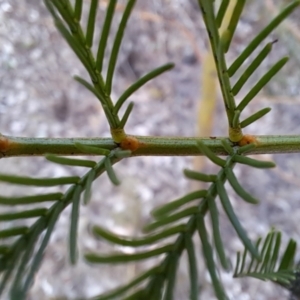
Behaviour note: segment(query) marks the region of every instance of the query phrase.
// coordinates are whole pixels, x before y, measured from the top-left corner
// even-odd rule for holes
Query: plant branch
[[[86,146],[98,147],[102,149],[113,150],[119,146],[110,138],[37,138],[15,137],[1,135],[0,138],[0,157],[27,156],[42,156],[46,154],[66,155],[70,156],[75,155],[96,155],[93,153],[82,152],[74,143],[79,143]],[[139,142],[139,146],[137,150],[133,152],[131,156],[146,156],[150,155],[171,156],[193,156],[202,155],[199,151],[196,143],[201,141],[213,152],[218,155],[227,155],[221,142],[225,137],[212,137],[208,138],[186,137],[163,137],[141,136],[135,136]],[[264,136],[251,136],[256,143],[256,147],[247,152],[248,155],[255,154],[297,153],[300,153],[300,136],[294,135],[287,136],[275,135],[266,135]]]

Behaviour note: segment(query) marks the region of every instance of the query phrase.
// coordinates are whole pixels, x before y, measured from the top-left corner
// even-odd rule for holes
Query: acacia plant
[[[64,165],[85,167],[87,171],[83,177],[37,178],[0,174],[0,180],[9,184],[44,187],[69,186],[65,193],[46,193],[20,197],[0,197],[1,206],[24,205],[29,208],[17,212],[0,214],[0,222],[11,222],[11,228],[0,231],[0,238],[4,241],[0,247],[1,295],[6,289],[10,294],[10,299],[25,299],[40,265],[59,216],[68,205],[72,207],[69,238],[69,252],[71,263],[75,265],[77,258],[77,231],[81,201],[86,205],[90,200],[92,182],[106,171],[113,185],[121,183],[114,171],[113,165],[121,160],[136,156],[152,155],[169,156],[191,156],[204,155],[220,169],[214,174],[206,174],[193,170],[185,169],[184,174],[187,178],[208,183],[208,188],[194,191],[155,209],[152,213],[154,220],[143,228],[145,235],[141,238],[122,237],[102,227],[94,226],[92,234],[114,244],[143,249],[134,254],[115,253],[103,254],[96,252],[83,254],[87,262],[94,264],[112,264],[143,260],[159,256],[155,265],[126,285],[102,295],[95,295],[95,299],[174,299],[174,287],[176,283],[176,272],[182,253],[187,252],[190,284],[190,294],[185,297],[195,300],[199,298],[199,287],[196,253],[193,237],[198,236],[202,249],[202,255],[211,278],[213,288],[217,299],[228,299],[219,276],[219,269],[231,269],[225,252],[226,246],[220,232],[218,200],[245,249],[243,253],[238,252],[233,277],[249,276],[264,280],[269,280],[289,289],[294,280],[297,267],[294,261],[297,243],[291,239],[285,247],[281,247],[281,233],[272,229],[263,240],[251,241],[236,214],[224,185],[227,180],[237,195],[243,200],[251,204],[257,204],[258,200],[244,189],[233,170],[236,164],[243,164],[253,168],[272,168],[276,165],[270,161],[260,161],[246,156],[255,154],[300,152],[299,136],[266,136],[244,135],[243,129],[270,112],[270,108],[264,108],[250,116],[245,116],[243,112],[259,92],[288,61],[287,57],[280,58],[254,85],[240,102],[236,103],[235,97],[253,73],[271,52],[273,43],[263,43],[266,37],[299,6],[300,1],[293,1],[283,10],[252,40],[228,67],[226,57],[246,0],[237,1],[227,28],[220,37],[219,31],[230,0],[221,0],[219,7],[212,0],[197,0],[206,28],[215,63],[228,123],[228,136],[214,138],[204,137],[154,137],[129,135],[125,129],[135,103],[128,102],[131,95],[152,79],[171,69],[173,64],[169,63],[153,70],[135,82],[117,100],[111,97],[113,79],[119,51],[127,22],[134,7],[135,0],[127,1],[110,53],[107,72],[103,67],[106,48],[117,0],[109,0],[98,45],[93,44],[98,0],[91,0],[87,24],[81,20],[83,0],[44,0],[45,4],[52,16],[56,27],[88,72],[90,80],[74,76],[76,80],[92,93],[102,107],[111,130],[111,138],[86,139],[74,137],[67,139],[24,138],[1,135],[0,148],[1,157],[41,155],[52,162]],[[14,220],[37,218],[31,226],[15,226]],[[72,155],[101,156],[100,160],[87,160],[63,157]],[[263,49],[249,63],[249,57],[259,46]],[[232,77],[245,65],[244,71],[234,83]],[[120,109],[126,104],[125,114],[120,115]],[[211,235],[207,229],[211,225]],[[45,206],[47,201],[52,206]],[[92,47],[98,51],[93,52]]]

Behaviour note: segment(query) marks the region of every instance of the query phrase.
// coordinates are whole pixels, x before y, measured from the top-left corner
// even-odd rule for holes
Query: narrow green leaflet
[[[277,165],[273,162],[267,161],[261,161],[247,157],[239,155],[235,155],[233,158],[233,159],[235,162],[251,166],[257,168],[272,168],[276,166]]]
[[[111,181],[114,185],[120,185],[120,182],[115,173],[113,169],[112,164],[109,157],[107,157],[104,162],[107,173],[108,176]]]
[[[289,269],[294,265],[295,253],[296,255],[297,244],[295,240],[291,239],[289,242],[287,247],[284,253],[278,269],[281,270]]]
[[[231,168],[225,168],[225,172],[227,176],[227,178],[230,184],[236,193],[243,199],[247,202],[251,203],[252,204],[256,204],[260,202],[250,194],[244,190],[244,189],[240,184],[237,179],[234,173]]]
[[[78,58],[87,70],[91,69],[90,68],[89,62],[87,56],[86,58],[86,53],[84,53],[82,48],[81,45],[78,40],[73,37],[68,30],[64,25],[61,20],[57,19],[56,18],[55,23],[56,27],[61,34],[67,42],[70,47],[74,52],[77,56]]]
[[[120,128],[124,128],[131,113],[134,106],[134,103],[132,102],[130,102],[126,109],[124,114],[120,122]]]
[[[179,257],[177,253],[173,252],[171,253],[170,253],[168,257],[169,267],[167,274],[167,280],[166,289],[163,300],[173,300],[174,292],[175,287],[177,270],[179,261]]]
[[[261,118],[271,111],[271,108],[267,107],[259,111],[247,118],[243,121],[240,124],[241,128],[244,128]]]
[[[237,154],[241,154],[240,155],[248,152],[254,149],[255,147],[256,149],[256,145],[253,143],[249,144],[248,144],[244,146],[240,147],[239,148],[237,152],[239,153]]]
[[[188,257],[189,267],[190,285],[191,283],[190,292],[190,299],[193,300],[198,300],[199,289],[198,288],[198,278],[197,261],[195,253],[194,245],[192,240],[192,236],[186,233],[184,239],[185,237],[185,245]]]
[[[47,209],[45,208],[39,208],[37,209],[27,210],[19,212],[10,213],[0,214],[0,222],[5,221],[10,221],[19,219],[23,219],[39,217],[47,214]]]
[[[152,279],[148,285],[146,289],[144,289],[144,293],[142,294],[141,295],[140,299],[144,299],[147,297],[149,297],[149,299],[162,299],[165,288],[165,280],[166,282],[165,274],[163,273],[159,273],[152,276]],[[134,300],[138,298],[134,297],[131,299]]]
[[[85,186],[84,198],[83,202],[86,206],[88,204],[91,198],[91,191],[93,180],[95,179],[96,173],[94,169],[90,171],[87,177],[86,183]]]
[[[238,128],[239,124],[239,119],[241,112],[240,110],[236,110],[235,109],[233,118],[232,122],[232,126],[235,128]]]
[[[268,234],[269,238],[270,239],[266,239],[266,244],[264,248],[264,250],[261,254],[262,260],[260,266],[256,268],[258,271],[259,272],[267,272],[274,271],[273,269],[269,270],[267,269],[270,269],[270,262],[274,244],[274,238],[276,237],[275,234],[271,233]]]
[[[142,282],[146,279],[159,272],[159,267],[156,266],[143,273],[128,284],[125,285],[114,290],[98,296],[93,297],[93,300],[105,300],[116,299],[116,297],[121,295],[123,294],[130,289],[135,286]]]
[[[0,239],[13,237],[14,236],[23,235],[28,233],[29,229],[29,228],[24,226],[22,227],[17,227],[9,229],[1,230],[0,233]]]
[[[78,250],[77,243],[78,227],[79,217],[80,201],[80,197],[82,189],[82,187],[81,186],[77,186],[74,192],[73,199],[71,216],[70,233],[69,242],[70,260],[72,264],[76,264],[77,260]]]
[[[51,161],[52,162],[64,165],[75,166],[85,167],[92,168],[96,165],[96,163],[95,161],[80,159],[74,159],[58,156],[51,154],[46,154],[45,156],[47,160]]]
[[[212,182],[216,181],[217,177],[217,176],[213,174],[211,175],[206,174],[190,170],[186,169],[184,169],[184,174],[187,178],[201,181],[206,182]]]
[[[245,4],[246,2],[246,0],[239,0],[237,1],[236,2],[236,6],[235,4],[234,10],[231,17],[227,30],[229,34],[229,36],[224,46],[224,52],[227,53],[229,49],[230,44],[232,39],[238,23]]]
[[[59,12],[61,16],[65,22],[68,26],[71,33],[75,36],[78,34],[79,26],[74,21],[74,11],[70,1],[66,0],[63,1],[59,0],[51,0],[54,5]]]
[[[229,270],[229,266],[224,247],[221,235],[219,221],[219,214],[215,201],[216,200],[212,197],[208,197],[207,201],[211,219],[213,231],[213,236],[216,249],[218,256],[219,259],[222,266],[225,270]]]
[[[244,109],[250,102],[259,92],[271,79],[273,77],[274,77],[287,62],[289,58],[285,57],[280,60],[274,65],[272,67],[256,84],[248,93],[242,100],[238,106],[237,105],[237,110],[243,111]]]
[[[21,292],[21,285],[22,279],[26,270],[28,263],[32,256],[34,249],[34,248],[41,233],[44,229],[46,225],[46,223],[45,218],[41,218],[37,223],[33,225],[33,227],[29,230],[32,231],[28,234],[29,238],[27,240],[25,251],[18,269],[11,289],[11,299],[23,299],[17,295]]]
[[[91,0],[90,3],[90,8],[89,12],[87,28],[86,33],[86,45],[91,48],[93,44],[94,33],[96,17],[97,13],[98,3],[100,1],[96,0]]]
[[[222,23],[224,17],[229,4],[230,0],[222,0],[222,1],[219,8],[216,18],[217,27],[220,28],[222,24]]]
[[[35,254],[32,262],[29,269],[29,273],[27,275],[24,279],[25,281],[22,290],[23,295],[26,295],[28,290],[31,286],[34,279],[34,275],[35,275],[42,260],[44,255],[44,252],[47,246],[51,236],[53,230],[57,220],[63,208],[63,203],[59,202],[54,207],[53,205],[52,210],[49,215],[48,224],[45,236],[43,238],[38,250]]]
[[[119,51],[128,19],[135,4],[136,0],[128,0],[127,4],[122,17],[114,42],[108,66],[108,69],[106,79],[106,91],[109,96],[111,94],[112,84],[113,77],[116,64]]]
[[[216,271],[217,269],[214,261],[213,254],[213,250],[211,244],[209,243],[208,236],[204,220],[204,217],[199,215],[197,218],[197,227],[200,238],[202,245],[202,249],[206,264],[206,265],[211,277],[214,290],[218,300],[228,300],[228,297],[227,297],[222,284],[218,276]]]
[[[169,63],[167,64],[155,69],[142,77],[142,78],[139,79],[126,90],[125,91],[121,96],[116,103],[114,110],[114,113],[117,114],[122,106],[129,97],[136,91],[141,87],[154,78],[171,69],[175,66],[173,63]]]
[[[74,79],[82,85],[87,89],[93,94],[95,95],[97,99],[101,102],[102,105],[106,105],[105,100],[105,95],[99,91],[89,83],[85,80],[82,78],[78,76],[74,76]]]
[[[49,194],[42,194],[30,196],[18,197],[6,197],[0,196],[0,204],[3,205],[9,205],[11,206],[16,205],[20,205],[36,203],[47,202],[59,200],[63,197],[63,193],[51,193]]]
[[[184,205],[192,201],[203,198],[207,195],[207,191],[205,190],[199,190],[186,195],[180,198],[169,203],[163,205],[163,206],[156,208],[152,211],[152,215],[157,219],[159,219],[179,208],[183,205]]]
[[[6,182],[8,183],[21,185],[38,186],[42,186],[47,187],[61,185],[78,183],[80,179],[78,176],[65,177],[51,178],[35,178],[19,176],[9,175],[0,174],[0,181]]]
[[[134,261],[142,260],[163,254],[171,251],[173,247],[172,243],[171,245],[162,246],[162,247],[152,250],[137,253],[133,254],[127,254],[105,255],[100,255],[91,253],[85,255],[86,260],[91,263],[126,263]]]
[[[222,145],[225,150],[229,155],[233,155],[234,153],[234,151],[230,143],[231,143],[230,141],[226,139],[222,139],[221,141]]]
[[[75,147],[84,153],[88,154],[92,154],[97,155],[106,156],[110,154],[110,151],[106,149],[100,148],[93,146],[87,146],[77,142],[74,143]]]
[[[243,73],[235,84],[232,89],[232,92],[234,96],[237,95],[246,82],[254,72],[260,65],[270,52],[271,52],[272,48],[274,42],[272,43],[268,43],[261,51],[257,56],[250,64]]]
[[[181,220],[182,218],[190,216],[198,212],[198,207],[194,206],[195,207],[190,207],[179,212],[165,217],[160,219],[157,221],[144,226],[143,231],[144,232],[146,233],[154,230],[162,226]]]
[[[9,257],[8,260],[2,260],[1,258],[1,262],[0,266],[3,271],[5,268],[5,272],[2,276],[0,286],[0,294],[2,294],[11,277],[13,272],[16,268],[19,262],[19,258],[18,254],[20,254],[16,251],[13,251]],[[19,249],[25,249],[26,245],[26,241],[24,238],[20,238],[15,244]]]
[[[116,150],[118,151],[114,151],[113,155],[118,158],[127,158],[131,156],[132,152],[129,150]]]
[[[253,245],[239,221],[235,214],[229,199],[226,191],[222,183],[223,182],[217,181],[216,185],[217,185],[218,194],[221,200],[222,205],[229,219],[237,233],[240,238],[244,244],[246,248],[250,251],[252,255],[258,259],[260,259],[259,253],[258,253],[256,248]]]
[[[275,243],[273,249],[272,258],[271,256],[270,261],[267,269],[268,273],[270,270],[274,270],[276,266],[278,260],[280,248],[281,242],[281,236],[280,232],[276,232]]]
[[[111,25],[113,18],[117,1],[118,0],[111,0],[108,2],[108,6],[106,11],[106,15],[104,23],[102,27],[102,31],[98,47],[96,65],[97,68],[100,73],[102,72],[103,61],[106,47]]]
[[[83,0],[76,0],[75,4],[74,13],[74,17],[79,23],[80,21],[82,12],[82,8]]]
[[[173,227],[172,227],[152,235],[148,235],[144,237],[140,238],[132,238],[120,236],[113,233],[99,226],[94,226],[92,230],[94,236],[98,238],[102,238],[114,244],[123,245],[121,246],[138,247],[152,244],[158,241],[174,235],[185,231],[186,227],[185,225],[178,225]]]
[[[222,159],[212,152],[203,142],[199,141],[197,142],[197,146],[201,152],[202,153],[206,156],[214,163],[219,166],[224,167],[226,163],[227,162],[223,159]]]

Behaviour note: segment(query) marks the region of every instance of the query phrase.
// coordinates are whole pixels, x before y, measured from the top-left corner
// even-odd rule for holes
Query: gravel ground
[[[84,137],[109,136],[108,126],[99,104],[92,95],[72,79],[73,74],[86,77],[85,71],[54,27],[52,20],[41,0],[28,0],[22,1],[0,0],[0,133],[17,136],[44,137]],[[89,234],[89,225],[101,224],[119,233],[132,236],[141,235],[140,228],[150,220],[149,211],[158,205],[183,195],[191,189],[190,184],[182,175],[182,168],[192,167],[192,158],[155,157],[131,158],[117,165],[116,170],[122,182],[121,187],[113,187],[105,175],[95,182],[92,200],[89,206],[81,208],[81,217],[79,226],[80,248],[80,261],[74,268],[69,265],[67,242],[70,211],[69,207],[61,216],[46,252],[43,264],[37,275],[28,299],[73,299],[80,297],[90,297],[126,282],[151,265],[152,261],[121,266],[90,266],[81,258],[84,251],[97,249],[104,253],[112,250],[112,246],[102,241],[97,241]],[[128,132],[139,135],[194,136],[195,132],[197,102],[200,92],[201,59],[206,47],[206,35],[196,1],[170,0],[139,0],[129,23],[119,60],[113,90],[114,100],[132,82],[151,69],[170,61],[177,63],[175,69],[150,83],[132,96],[135,106],[127,128]],[[261,157],[275,160],[279,167],[272,171],[264,171],[238,167],[236,173],[248,191],[262,200],[259,206],[253,207],[244,203],[230,190],[231,200],[252,239],[266,234],[272,225],[282,232],[284,241],[291,237],[299,241],[299,225],[300,211],[299,198],[300,158],[299,154],[266,156]],[[273,63],[280,57],[286,55],[291,56],[290,62],[266,89],[253,102],[245,114],[250,114],[267,105],[273,109],[270,114],[249,128],[249,133],[262,134],[300,134],[299,104],[300,100],[299,51],[294,50],[300,47],[299,40],[287,25],[299,25],[299,10],[287,23],[275,32],[269,40],[279,39],[270,57],[250,82],[248,87]],[[245,44],[267,21],[273,9],[285,1],[249,1],[228,59],[230,60],[242,50]],[[232,300],[288,299],[288,292],[272,284],[250,279],[233,280],[231,274],[224,273],[221,277]],[[82,174],[80,170],[55,166],[41,158],[11,158],[1,160],[0,171],[41,176],[56,176]],[[223,237],[227,244],[227,253],[233,258],[236,251],[243,249],[223,213],[221,219]],[[176,300],[187,300],[189,285],[185,256],[179,269]],[[215,114],[216,123],[212,135],[225,134],[226,120],[220,103]],[[204,271],[201,275],[201,299],[214,299],[208,276]],[[1,194],[13,195],[31,193],[36,190],[17,190],[12,186],[1,185]],[[100,11],[97,21],[101,23],[106,1],[100,1]],[[195,244],[199,246],[199,241],[195,238]],[[112,24],[115,32],[117,24]],[[204,268],[200,261],[200,268]],[[121,250],[132,251],[126,248]]]

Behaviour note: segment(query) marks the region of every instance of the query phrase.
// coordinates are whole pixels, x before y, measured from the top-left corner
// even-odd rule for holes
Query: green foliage
[[[256,243],[256,247],[260,248],[259,253],[261,260],[258,260],[250,254],[248,253],[247,249],[244,250],[241,261],[241,252],[237,253],[236,267],[234,273],[234,277],[243,277],[248,276],[263,280],[270,280],[281,285],[289,287],[290,283],[295,278],[294,271],[295,262],[294,262],[296,251],[296,242],[291,239],[288,244],[281,259],[279,259],[279,254],[281,243],[281,233],[276,231],[271,231],[265,239],[261,247],[260,246],[263,239],[259,238]],[[250,256],[250,261],[247,264],[247,256]]]
[[[255,49],[262,44],[264,39],[299,5],[300,1],[293,1],[251,41],[228,69],[225,55],[228,51],[246,1],[237,1],[227,29],[221,37],[218,30],[222,24],[230,0],[223,0],[217,10],[214,6],[214,1],[198,0],[215,61],[229,126],[229,136],[217,141],[226,155],[221,158],[209,147],[208,143],[200,140],[191,146],[206,157],[219,169],[215,174],[205,174],[194,170],[184,169],[186,178],[207,183],[207,188],[192,192],[153,210],[152,215],[154,220],[143,228],[144,236],[140,238],[122,237],[100,226],[94,226],[91,231],[95,237],[117,245],[134,247],[139,250],[133,254],[116,253],[102,254],[97,251],[84,254],[87,262],[94,264],[116,264],[155,258],[155,265],[144,272],[131,282],[110,292],[96,296],[92,299],[173,299],[178,266],[183,252],[187,253],[190,284],[190,299],[198,300],[199,288],[195,241],[194,236],[198,236],[202,249],[203,258],[210,276],[217,299],[228,299],[219,274],[218,269],[230,270],[230,263],[221,233],[219,216],[222,209],[245,248],[242,256],[238,253],[234,277],[253,277],[264,280],[270,280],[287,288],[294,279],[296,242],[291,239],[280,259],[281,234],[273,230],[268,234],[261,247],[262,238],[254,244],[241,224],[225,187],[227,181],[239,197],[249,204],[257,204],[259,200],[245,190],[233,170],[236,164],[241,164],[256,168],[275,168],[274,162],[255,160],[244,155],[257,147],[256,142],[243,146],[239,143],[244,136],[241,130],[269,112],[271,108],[264,108],[240,122],[241,114],[263,87],[275,76],[288,60],[286,57],[279,59],[250,90],[237,106],[235,97],[250,77],[271,52],[274,42],[267,43],[232,86],[231,78],[246,61]],[[117,1],[109,1],[98,45],[95,45],[95,29],[98,0],[91,0],[86,28],[81,20],[83,0],[76,0],[73,6],[69,0],[45,0],[46,5],[54,20],[56,27],[86,69],[90,77],[90,82],[79,77],[74,78],[96,96],[103,108],[115,143],[111,150],[74,141],[73,146],[85,155],[104,156],[98,161],[72,158],[46,153],[45,158],[49,161],[57,164],[87,168],[87,172],[81,177],[37,178],[0,174],[0,181],[11,184],[50,187],[69,186],[65,193],[48,193],[19,197],[0,197],[0,205],[7,206],[24,205],[28,208],[18,212],[0,214],[0,222],[11,222],[12,228],[0,231],[0,240],[6,240],[14,236],[14,241],[5,243],[0,248],[0,270],[2,274],[0,285],[0,294],[6,288],[10,290],[10,299],[25,299],[34,277],[42,261],[43,255],[60,214],[68,205],[72,205],[69,235],[69,257],[72,264],[76,263],[78,256],[77,245],[78,221],[80,217],[80,204],[83,193],[83,203],[87,205],[91,196],[91,188],[94,180],[106,172],[112,184],[119,185],[120,181],[112,167],[116,162],[134,155],[134,149],[123,147],[122,143],[127,137],[124,128],[133,108],[133,103],[129,103],[122,118],[118,115],[121,108],[131,95],[152,79],[171,69],[174,65],[169,63],[157,68],[145,75],[134,83],[114,102],[111,96],[116,64],[127,23],[136,1],[128,0],[123,13],[109,56],[107,72],[104,77],[103,66],[104,56]],[[13,221],[38,218],[31,226],[14,226]],[[46,202],[52,203],[49,208],[42,206]],[[97,50],[95,56],[92,50],[93,44]],[[31,208],[30,204],[36,204],[40,207]],[[210,223],[205,218],[209,214]],[[211,225],[212,231],[207,229]]]

